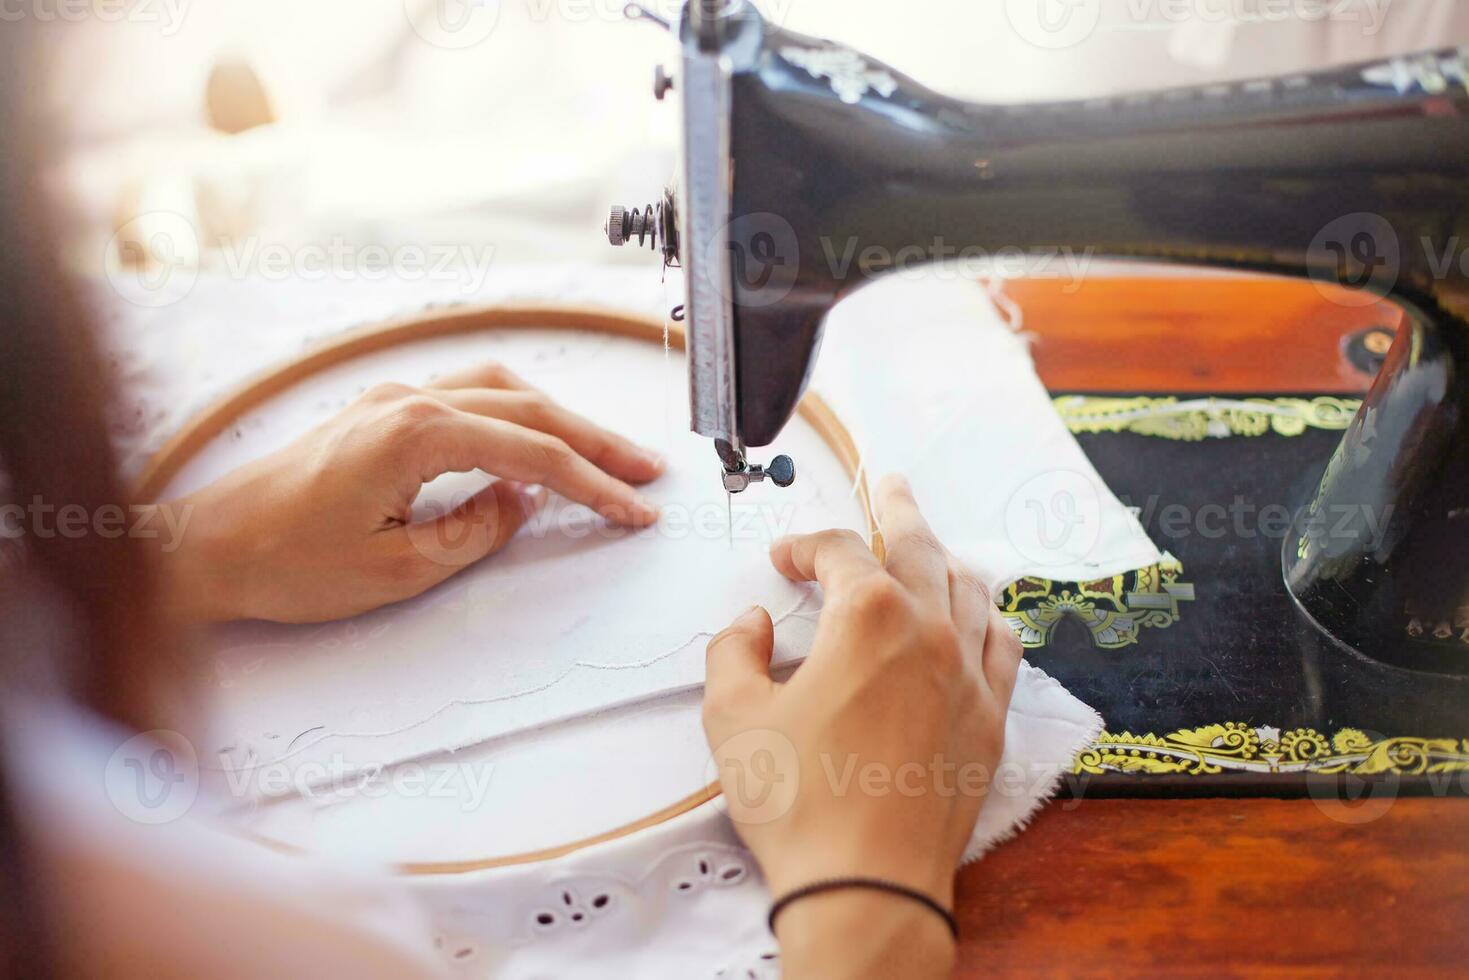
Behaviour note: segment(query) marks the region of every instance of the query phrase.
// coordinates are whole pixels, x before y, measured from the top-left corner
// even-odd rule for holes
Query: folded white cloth
[[[905,473],[936,535],[996,592],[1025,575],[1061,581],[1090,580],[1154,564],[1162,557],[1135,517],[1108,488],[1052,408],[1050,397],[1036,374],[1024,338],[1009,330],[984,289],[937,265],[918,277],[909,272],[865,287],[839,305],[830,318],[813,384],[851,430],[868,474]],[[1023,826],[1036,808],[1051,796],[1080,749],[1100,734],[1103,719],[1040,670],[1023,664],[1008,719],[1005,758],[997,779],[1012,786],[989,797],[964,858],[970,862]]]
[[[853,433],[868,474],[903,473],[909,478],[927,518],[946,545],[998,590],[1026,575],[1061,581],[1086,581],[1155,564],[1162,557],[1135,517],[1110,491],[1052,408],[1050,397],[1037,376],[1024,338],[1006,328],[985,290],[936,266],[922,279],[907,273],[861,290],[838,306],[831,316],[814,384]]]

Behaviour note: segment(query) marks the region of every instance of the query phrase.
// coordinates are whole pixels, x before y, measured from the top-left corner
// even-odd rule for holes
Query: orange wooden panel
[[[1023,834],[959,875],[958,910],[962,925],[959,977],[984,977],[1006,973],[1105,976],[1385,975],[1465,973],[1469,961],[1469,799],[1398,799],[1383,811],[1352,811],[1376,819],[1350,824],[1326,815],[1312,800],[1098,800],[1054,804]]]
[[[1382,301],[1365,307],[1334,302],[1312,283],[1278,279],[1222,278],[1090,278],[1069,294],[1067,281],[1043,279],[1014,280],[1004,288],[1024,313],[1024,329],[1037,337],[1033,353],[1040,376],[1053,392],[1335,393],[1365,391],[1371,377],[1353,368],[1342,355],[1343,337],[1374,326],[1396,328],[1402,312]]]

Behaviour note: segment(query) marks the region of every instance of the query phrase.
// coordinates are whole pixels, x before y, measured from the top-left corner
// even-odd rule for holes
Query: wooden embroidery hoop
[[[588,307],[553,305],[520,305],[471,308],[402,318],[351,332],[314,348],[295,360],[241,385],[190,420],[149,459],[136,483],[135,500],[154,501],[189,461],[245,414],[299,383],[330,368],[373,353],[424,340],[502,329],[563,329],[625,337],[668,345],[680,351],[685,349],[685,334],[651,319]],[[541,862],[629,835],[679,816],[719,796],[721,787],[716,781],[685,798],[636,821],[571,843],[516,855],[480,860],[399,863],[392,866],[400,873],[408,875],[450,875]],[[807,392],[797,411],[834,453],[850,477],[866,520],[873,549],[881,556],[883,548],[858,450],[848,430],[819,395]],[[301,848],[252,834],[251,838],[274,849],[299,854]]]

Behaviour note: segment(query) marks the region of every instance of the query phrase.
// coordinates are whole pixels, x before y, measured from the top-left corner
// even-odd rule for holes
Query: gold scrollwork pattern
[[[1078,755],[1073,768],[1076,774],[1125,773],[1159,775],[1211,775],[1223,773],[1282,774],[1301,773],[1373,775],[1420,775],[1469,772],[1469,739],[1439,738],[1376,738],[1354,728],[1343,728],[1330,738],[1312,728],[1282,729],[1231,722],[1176,731],[1163,736],[1104,733]]]
[[[1217,397],[1182,399],[1175,397],[1106,397],[1063,395],[1052,400],[1056,410],[1072,434],[1125,432],[1180,441],[1197,441],[1234,436],[1254,437],[1271,433],[1288,437],[1298,436],[1310,429],[1345,431],[1360,407],[1360,399],[1330,397],[1233,399]]]
[[[1179,580],[1184,570],[1176,559],[1165,552],[1162,562],[1133,571],[1086,582],[1057,582],[1036,577],[1025,577],[1006,587],[999,600],[1001,612],[1026,648],[1045,647],[1058,623],[1069,617],[1080,622],[1090,633],[1096,646],[1106,649],[1118,649],[1137,643],[1142,628],[1166,628],[1179,620],[1179,603],[1195,598],[1194,585]]]

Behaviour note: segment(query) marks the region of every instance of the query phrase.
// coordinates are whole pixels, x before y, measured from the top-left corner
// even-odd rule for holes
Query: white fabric
[[[596,978],[615,977],[663,978],[716,977],[762,980],[779,976],[778,950],[764,923],[770,899],[756,866],[733,833],[720,799],[663,825],[553,861],[515,868],[409,881],[414,891],[425,899],[453,949],[471,949],[476,964],[468,972],[475,976]],[[1093,738],[1100,727],[1100,719],[1039,670],[1025,666],[1008,723],[1006,749],[965,860],[973,859],[1016,832],[1051,791],[1078,746]],[[613,896],[611,912],[595,916],[592,901],[601,893]],[[542,926],[537,916],[553,912],[554,924]],[[587,916],[578,922],[570,916],[578,910]]]
[[[814,587],[790,583],[771,567],[767,549],[781,535],[842,526],[866,531],[863,515],[839,461],[808,425],[797,419],[780,444],[798,460],[803,475],[787,492],[768,485],[729,502],[711,443],[687,431],[687,378],[682,356],[644,341],[568,331],[514,330],[438,339],[401,346],[328,370],[250,413],[198,455],[164,495],[184,494],[286,443],[336,412],[372,383],[394,379],[418,385],[463,365],[496,361],[533,380],[564,406],[641,440],[666,455],[667,475],[642,489],[663,508],[657,526],[636,532],[608,525],[586,508],[555,497],[503,551],[415,599],[344,621],[307,627],[241,622],[214,631],[212,672],[206,677],[220,693],[215,724],[222,740],[208,747],[222,766],[238,770],[287,760],[296,772],[333,763],[378,767],[468,746],[701,686],[706,641],[752,603],[762,603],[776,620],[776,665],[794,662],[809,646],[820,599]],[[417,502],[420,518],[446,513],[489,480],[477,473],[436,481]],[[689,765],[682,791],[648,809],[674,802],[697,788],[702,767]],[[513,828],[505,828],[497,846],[512,846]]]
[[[857,438],[869,474],[905,468],[938,533],[995,585],[1026,571],[1054,578],[1119,571],[1156,561],[1156,550],[1098,479],[1049,406],[1021,340],[1008,333],[973,283],[888,283],[860,293],[835,313],[817,383]],[[359,764],[388,763],[431,746],[398,744],[392,753],[367,738],[341,761],[358,775],[329,777],[324,791],[284,799],[242,815],[250,830],[324,850],[342,850],[380,860],[451,860],[491,856],[560,843],[633,820],[705,783],[711,773],[698,721],[697,690],[480,744],[484,732],[516,730],[525,720],[484,727],[480,704],[435,736],[438,748],[470,745],[458,754],[418,759],[416,775],[431,781],[448,773],[448,799],[406,790],[394,778],[404,766],[362,773]],[[734,861],[732,830],[718,802],[622,840],[526,868],[409,880],[429,902],[447,949],[472,951],[453,963],[471,975],[614,975],[669,976],[710,975],[727,964],[769,969],[764,896],[756,874],[700,889],[692,904],[667,899],[698,849]],[[109,303],[117,357],[138,393],[129,437],[135,460],[218,390],[297,352],[303,327],[315,338],[422,306],[425,292],[381,283],[360,291],[329,284],[256,284],[202,280],[179,306],[136,310]],[[316,712],[372,708],[381,731],[416,721],[436,708],[409,670],[378,675],[382,657],[368,657],[346,678],[355,643],[372,652],[372,629],[333,627],[337,648],[321,651],[298,639],[273,659],[271,684],[256,683],[264,658],[222,656],[213,680],[232,727],[199,744],[207,765],[225,744],[248,741],[256,760],[284,759],[287,790],[313,746],[318,764],[331,765],[349,739],[325,739],[307,715],[281,715],[282,706],[314,699]],[[1007,726],[1006,756],[966,857],[971,860],[1016,830],[1051,793],[1076,752],[1101,729],[1101,718],[1037,669],[1023,667]],[[658,314],[667,302],[640,274],[528,270],[495,277],[474,302],[532,299],[585,300]],[[556,899],[554,887],[580,881],[615,883],[628,898],[617,910],[560,931],[532,929],[526,916]],[[1045,509],[1067,493],[1080,499],[1082,523],[1058,524],[1073,533],[1025,538],[1025,516],[996,531],[996,516],[1034,499]],[[441,601],[434,596],[367,621],[397,631]],[[287,433],[264,417],[221,442],[279,439]],[[260,783],[214,776],[233,804],[263,795]],[[807,500],[800,507],[828,517],[853,501]],[[824,498],[847,484],[818,472],[808,485]],[[486,685],[486,672],[466,668],[451,677],[460,688]],[[424,363],[389,357],[373,369],[390,373]],[[329,410],[336,402],[313,388],[301,403]],[[1082,479],[1056,488],[1046,481],[1054,469]],[[809,444],[796,455],[799,463],[822,454]],[[447,611],[457,628],[466,624],[463,607]],[[557,807],[526,806],[526,800],[563,799]],[[232,458],[215,444],[210,467]],[[791,618],[809,624],[815,603]],[[590,902],[578,884],[571,904]]]
[[[232,977],[298,976],[559,978],[673,980],[697,977],[773,980],[779,976],[778,948],[764,924],[769,898],[758,867],[740,844],[719,800],[638,834],[538,864],[456,875],[391,879],[358,863],[275,853],[224,828],[209,814],[212,801],[199,796],[185,757],[158,768],[152,758],[160,743],[119,731],[75,712],[52,709],[19,712],[11,705],[7,758],[25,828],[39,846],[42,875],[63,885],[52,908],[71,938],[66,954],[104,963],[112,974]],[[1057,771],[1036,765],[1035,759],[1063,759],[1097,724],[1058,684],[1025,666],[1007,727],[1006,753],[975,832],[979,851],[1012,835],[1037,804]],[[169,786],[157,779],[175,766],[189,778]],[[150,780],[139,785],[129,760],[143,762]]]
[[[951,550],[998,589],[1028,574],[1059,581],[1091,580],[1154,564],[1162,557],[1131,512],[1111,493],[1052,408],[1049,396],[1034,371],[1023,337],[1004,329],[987,294],[977,286],[935,266],[924,279],[898,279],[869,286],[837,306],[831,317],[814,383],[855,436],[867,474],[902,473],[909,478],[927,518]]]

